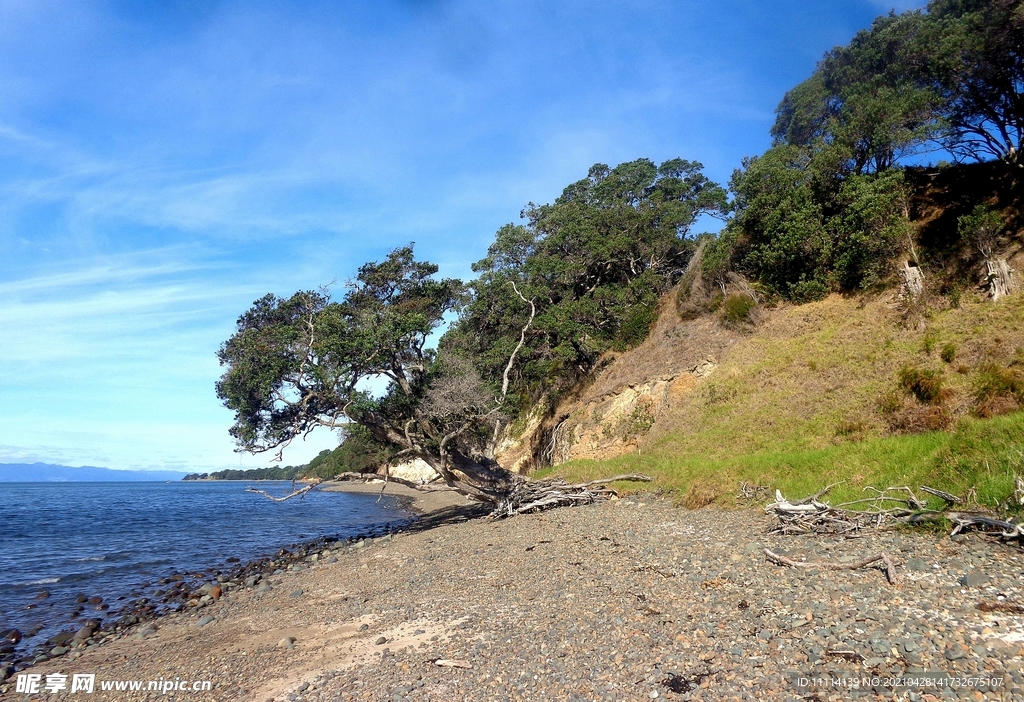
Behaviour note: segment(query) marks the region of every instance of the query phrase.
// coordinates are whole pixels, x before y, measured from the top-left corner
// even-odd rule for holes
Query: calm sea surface
[[[244,562],[273,553],[283,546],[324,536],[343,537],[384,530],[408,522],[411,516],[393,497],[378,501],[375,495],[318,492],[280,503],[244,491],[247,481],[165,483],[0,483],[0,631],[13,626],[26,633],[41,627],[33,641],[40,642],[57,629],[76,626],[70,619],[77,595],[101,596],[116,609],[117,598],[176,571],[200,571],[224,565],[229,556]],[[258,487],[274,494],[286,494],[289,484],[260,482]],[[84,616],[102,616],[106,613],[88,608]],[[50,592],[48,598],[36,599],[43,590]]]

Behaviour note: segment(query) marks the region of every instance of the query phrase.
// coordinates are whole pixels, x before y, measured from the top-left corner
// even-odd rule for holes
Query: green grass
[[[1024,475],[1024,411],[992,419],[964,418],[953,431],[883,438],[870,438],[860,442],[841,444],[818,450],[763,452],[729,458],[713,458],[680,454],[655,448],[649,452],[628,455],[605,461],[574,461],[540,472],[539,477],[555,474],[579,481],[638,471],[653,476],[656,481],[639,489],[671,491],[684,503],[703,504],[713,497],[716,504],[734,505],[741,480],[779,490],[790,500],[812,494],[831,483],[842,482],[827,497],[833,503],[865,497],[864,487],[910,486],[913,490],[924,484],[961,495],[976,488],[979,503],[994,505],[1012,492],[1014,475]],[[637,490],[636,482],[616,485],[624,490]]]

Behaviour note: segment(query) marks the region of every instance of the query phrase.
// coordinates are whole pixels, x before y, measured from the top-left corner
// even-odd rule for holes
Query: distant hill
[[[76,467],[39,463],[30,464],[0,464],[0,483],[19,482],[84,482],[157,481],[180,480],[185,476],[185,472],[159,470],[155,471],[119,470],[90,466]]]

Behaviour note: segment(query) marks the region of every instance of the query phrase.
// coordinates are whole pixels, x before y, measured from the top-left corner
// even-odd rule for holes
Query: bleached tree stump
[[[986,266],[986,274],[984,284],[988,289],[989,296],[994,302],[1009,294],[1013,291],[1013,269],[1011,269],[1005,259],[988,259],[985,264]]]
[[[906,261],[900,272],[906,292],[910,298],[916,300],[923,294],[924,288],[924,282],[923,275],[920,268],[912,262]]]

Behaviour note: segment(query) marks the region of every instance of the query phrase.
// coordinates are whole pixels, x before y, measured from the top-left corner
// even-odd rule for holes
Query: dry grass
[[[942,410],[924,414],[941,414],[942,424],[924,420],[918,430],[941,428],[968,414],[975,395],[976,369],[986,362],[1010,363],[1024,343],[1024,295],[1014,295],[998,305],[978,299],[964,299],[960,308],[933,312],[924,331],[902,327],[899,313],[884,296],[865,302],[834,296],[820,302],[771,310],[754,335],[736,340],[723,354],[718,370],[687,399],[659,417],[642,446],[643,452],[676,453],[722,459],[766,451],[800,451],[820,449],[848,440],[891,435],[889,418],[878,407],[887,394],[905,395],[900,383],[900,370],[910,367],[940,374],[943,380]],[[967,373],[943,373],[945,361],[924,349],[953,343],[957,349],[957,362]],[[898,410],[918,403],[913,396],[900,398]]]
[[[963,475],[973,475],[983,462],[1004,467],[984,480],[1001,486],[1015,456],[1024,456],[1024,415],[1017,413],[995,420],[970,419],[984,370],[994,364],[1007,369],[1024,350],[1024,294],[1016,294],[996,304],[966,294],[958,308],[930,312],[925,330],[902,327],[899,312],[885,296],[865,301],[832,296],[821,302],[770,310],[755,333],[742,338],[731,336],[716,371],[684,399],[660,415],[636,454],[602,462],[577,462],[558,467],[558,472],[583,478],[629,469],[656,473],[686,501],[696,504],[734,494],[739,481],[776,481],[812,492],[825,483],[841,480],[854,492],[876,480],[911,481],[929,476],[936,481],[957,482],[957,474],[942,467],[957,462],[944,452],[961,432],[984,432],[985,421],[1004,421],[1018,443],[989,454],[981,448],[977,465],[959,465]],[[908,367],[943,372],[941,402],[925,405],[900,383],[900,370]],[[957,367],[953,370],[938,351],[955,344]]]

